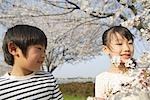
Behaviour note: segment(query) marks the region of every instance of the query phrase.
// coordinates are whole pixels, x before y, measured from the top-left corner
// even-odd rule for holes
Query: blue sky
[[[108,69],[109,62],[109,58],[108,57],[104,55],[105,56],[98,56],[93,59],[90,60],[85,62],[86,61],[77,64],[71,65],[73,64],[65,64],[59,67],[55,70],[53,74],[54,74],[55,77],[64,77],[62,78],[71,77],[94,77],[100,73],[101,72]]]

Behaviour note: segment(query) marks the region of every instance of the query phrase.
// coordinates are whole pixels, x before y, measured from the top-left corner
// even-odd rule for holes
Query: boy
[[[17,25],[13,27],[9,29],[8,29],[4,37],[2,48],[3,49],[5,62],[9,65],[13,66],[12,67],[11,71],[7,73],[3,76],[0,79],[0,99],[7,100],[34,100],[63,100],[62,94],[60,91],[55,79],[51,73],[40,71],[40,68],[44,60],[45,56],[45,52],[47,45],[47,40],[46,36],[43,31],[36,27],[27,25]]]

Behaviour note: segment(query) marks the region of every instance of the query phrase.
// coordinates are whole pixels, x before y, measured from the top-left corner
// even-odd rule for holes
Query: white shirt
[[[106,99],[108,93],[109,95],[110,91],[112,93],[114,93],[121,89],[121,83],[129,82],[131,79],[130,77],[124,74],[118,73],[104,72],[102,73],[97,76],[96,75],[95,90],[95,97],[98,97]]]

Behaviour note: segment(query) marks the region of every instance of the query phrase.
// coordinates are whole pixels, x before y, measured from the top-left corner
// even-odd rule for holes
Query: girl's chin
[[[130,59],[132,58],[127,58],[129,59],[122,59],[121,62],[124,63]]]
[[[131,56],[122,56],[121,58],[125,60],[127,60],[131,58]]]

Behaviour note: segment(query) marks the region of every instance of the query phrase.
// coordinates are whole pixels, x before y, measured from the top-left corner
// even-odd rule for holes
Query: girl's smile
[[[131,54],[129,53],[125,53],[127,54],[121,54],[121,56],[123,59],[127,59],[131,58]]]

